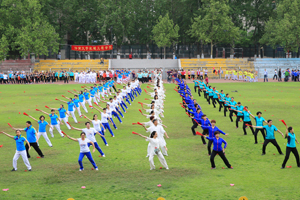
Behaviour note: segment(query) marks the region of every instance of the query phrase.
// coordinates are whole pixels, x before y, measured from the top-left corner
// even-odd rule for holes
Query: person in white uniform
[[[29,147],[28,152],[31,148],[30,143],[28,142],[26,138],[21,135],[21,131],[20,130],[16,130],[16,136],[12,136],[4,132],[0,132],[1,135],[1,133],[15,140],[16,142],[16,152],[13,158],[13,169],[10,171],[17,171],[17,161],[21,155],[23,160],[23,161],[26,166],[29,172],[30,170],[31,172],[31,166],[28,159],[24,142],[26,142]]]
[[[152,126],[148,128],[144,127],[146,126],[144,124],[143,126],[147,132],[148,132],[152,133],[153,131],[157,132],[157,134],[159,141],[159,145],[163,154],[163,155],[168,156],[167,151],[166,142],[164,138],[164,134],[166,137],[167,138],[169,138],[166,132],[161,125],[158,125],[158,123],[157,119],[154,119],[153,122],[154,126]]]
[[[93,145],[99,152],[102,157],[105,157],[105,155],[97,143],[95,136],[97,134],[101,136],[102,137],[106,137],[103,135],[99,133],[101,132],[99,132],[93,128],[90,127],[90,122],[86,122],[86,124],[85,122],[86,128],[82,129],[76,128],[72,126],[72,129],[79,131],[84,132],[87,138],[88,139],[94,143],[94,145]],[[88,148],[90,145],[92,144],[88,144]]]
[[[155,168],[154,162],[153,160],[155,155],[157,155],[159,159],[159,160],[163,166],[167,169],[169,169],[169,168],[166,161],[164,157],[160,151],[159,149],[160,145],[160,141],[158,137],[158,135],[156,131],[153,131],[150,136],[151,137],[147,137],[143,135],[137,133],[137,135],[138,135],[146,139],[146,141],[149,141],[149,154],[150,170],[154,170]],[[167,150],[166,146],[165,149],[166,150]]]
[[[87,116],[83,115],[84,117],[85,118],[91,122],[92,122],[94,129],[99,132],[99,133],[103,135],[102,137],[101,135],[101,137],[103,141],[106,146],[109,146],[104,136],[105,136],[104,132],[106,131],[104,126],[102,125],[101,120],[98,120],[98,115],[96,114],[93,115],[93,120],[89,119]]]

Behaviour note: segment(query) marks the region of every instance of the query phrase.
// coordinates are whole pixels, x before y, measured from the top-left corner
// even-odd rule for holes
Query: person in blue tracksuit
[[[199,124],[205,126],[211,126],[211,122],[210,121],[204,113],[202,116]],[[208,129],[201,129],[203,130],[202,133],[204,135],[209,135],[209,133]],[[201,138],[204,146],[205,144],[206,146],[206,142],[203,136],[201,136]]]
[[[195,130],[200,122],[201,118],[203,114],[200,108],[198,108],[196,112],[192,112],[188,110],[189,113],[193,114],[194,117],[190,117],[193,119],[193,126],[191,128],[193,135],[196,136]]]
[[[209,137],[212,138],[214,137],[214,132],[218,131],[218,132],[223,134],[227,136],[229,134],[227,134],[221,130],[216,126],[215,127],[216,121],[217,120],[211,120],[211,126],[209,126],[201,125],[201,126],[203,130],[207,129],[209,132]],[[211,155],[211,146],[213,142],[211,139],[208,143],[207,150],[208,148],[208,155]]]
[[[297,166],[300,167],[299,155],[296,146],[296,141],[299,145],[298,139],[297,141],[293,128],[294,127],[288,127],[286,124],[286,137],[288,141],[287,142],[286,151],[286,155],[282,165],[281,169],[284,169],[289,158],[291,152],[293,153],[296,159]]]
[[[80,166],[80,167],[79,171],[83,171],[84,169],[82,162],[84,156],[88,156],[87,157],[95,169],[96,170],[98,170],[98,168],[92,157],[88,144],[91,144],[93,147],[93,154],[95,151],[95,146],[93,142],[85,137],[87,135],[83,132],[81,132],[80,136],[81,137],[76,139],[71,137],[68,135],[66,135],[68,138],[74,141],[79,142],[80,150],[79,159],[78,157],[78,162]]]
[[[215,164],[214,159],[216,155],[219,155],[225,164],[229,169],[233,169],[233,168],[225,156],[225,150],[227,146],[227,142],[223,139],[218,136],[220,136],[220,132],[219,131],[215,131],[214,133],[214,137],[209,137],[205,136],[209,141],[213,143],[213,149],[212,153],[210,157],[211,167],[211,169],[215,169],[216,168]],[[224,143],[224,148],[222,148],[222,144]]]

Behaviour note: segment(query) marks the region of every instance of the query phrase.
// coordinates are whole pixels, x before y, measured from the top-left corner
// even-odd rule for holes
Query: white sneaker
[[[169,168],[165,168],[168,170],[169,170]]]
[[[107,143],[106,146],[109,146]]]
[[[79,169],[79,171],[83,171],[85,169]]]
[[[150,170],[155,170],[155,168],[150,168]]]
[[[104,155],[106,154],[102,155],[102,157],[107,157]]]
[[[146,155],[146,158],[150,156],[148,155]]]
[[[98,168],[95,168],[96,171],[98,171]]]

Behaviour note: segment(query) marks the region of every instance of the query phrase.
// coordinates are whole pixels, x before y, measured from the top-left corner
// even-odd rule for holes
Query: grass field
[[[215,119],[219,128],[230,135],[222,137],[228,142],[226,155],[234,169],[221,169],[225,166],[219,157],[215,158],[217,169],[211,170],[206,148],[202,145],[201,138],[192,136],[191,127],[191,121],[179,105],[180,101],[179,95],[173,90],[174,84],[166,84],[167,93],[163,123],[168,126],[166,130],[171,138],[167,140],[169,155],[166,159],[170,170],[158,169],[161,165],[155,157],[156,170],[150,171],[149,162],[146,156],[147,141],[130,133],[134,131],[145,134],[141,126],[132,126],[131,122],[143,122],[148,121],[137,111],[140,107],[138,101],[145,102],[145,92],[130,106],[122,124],[117,123],[118,130],[114,130],[116,138],[106,137],[110,146],[105,147],[99,136],[97,140],[107,157],[101,159],[98,152],[92,153],[100,171],[91,170],[92,166],[85,157],[83,164],[86,169],[81,173],[78,166],[79,144],[66,138],[61,138],[58,133],[54,131],[55,137],[50,139],[54,148],[49,148],[44,139],[40,139],[40,147],[45,155],[45,159],[36,159],[37,154],[32,148],[30,161],[33,172],[23,172],[26,168],[21,158],[18,162],[18,172],[12,172],[12,159],[15,152],[15,143],[12,139],[0,134],[0,162],[0,200],[23,199],[65,199],[72,198],[76,200],[93,199],[155,199],[162,197],[168,200],[173,199],[224,199],[233,200],[245,195],[248,199],[281,200],[299,199],[299,192],[300,184],[299,180],[300,168],[296,167],[295,159],[292,153],[287,165],[292,165],[291,169],[280,169],[284,156],[279,155],[275,147],[269,144],[265,156],[261,156],[262,138],[259,134],[259,144],[254,145],[254,138],[248,129],[248,135],[244,136],[241,128],[236,129],[234,124],[215,109],[204,101],[203,97],[196,97],[204,112],[211,119]],[[264,119],[273,119],[274,125],[284,132],[285,128],[279,120],[284,119],[288,124],[293,126],[297,137],[300,126],[298,120],[300,93],[300,83],[220,83],[212,85],[228,93],[254,113],[262,110]],[[67,90],[74,89],[80,89],[80,85],[0,85],[1,106],[0,113],[0,130],[14,134],[7,124],[9,122],[16,127],[25,127],[25,121],[30,119],[18,112],[25,112],[37,118],[42,114],[34,110],[37,108],[45,109],[44,106],[59,107],[59,102],[53,100],[63,94],[68,95]],[[284,153],[286,141],[277,133],[276,138]],[[63,125],[62,130],[74,137],[79,137],[79,131],[70,131]],[[70,117],[70,123],[78,128],[84,128],[85,119],[79,118],[80,124],[75,124]],[[89,118],[95,110],[89,109]],[[10,188],[7,192],[1,190],[5,188]],[[86,190],[80,187],[86,185]],[[32,123],[37,128],[38,124]],[[156,187],[160,183],[162,187]]]

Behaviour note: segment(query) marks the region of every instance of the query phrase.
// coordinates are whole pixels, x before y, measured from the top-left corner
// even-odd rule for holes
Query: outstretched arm
[[[55,100],[57,100],[67,104],[69,102],[61,100],[56,98]]]
[[[14,139],[14,136],[12,136],[4,132],[0,132],[0,135],[2,133],[3,134],[13,139]]]
[[[88,118],[88,117],[83,114],[82,114],[84,117],[85,118],[91,122],[92,122],[92,120]]]
[[[70,135],[65,134],[66,136],[67,137],[72,140],[78,142],[78,140],[69,136]]]
[[[146,139],[147,139],[147,137],[143,135],[138,133],[137,135],[142,137]]]
[[[42,110],[40,110],[36,109],[36,110],[41,112],[49,116],[50,114]]]
[[[69,122],[67,122],[71,127],[73,129],[78,131],[82,131],[82,129],[76,128],[72,126]]]
[[[37,122],[39,121],[33,117],[29,115],[27,115],[27,116]]]

